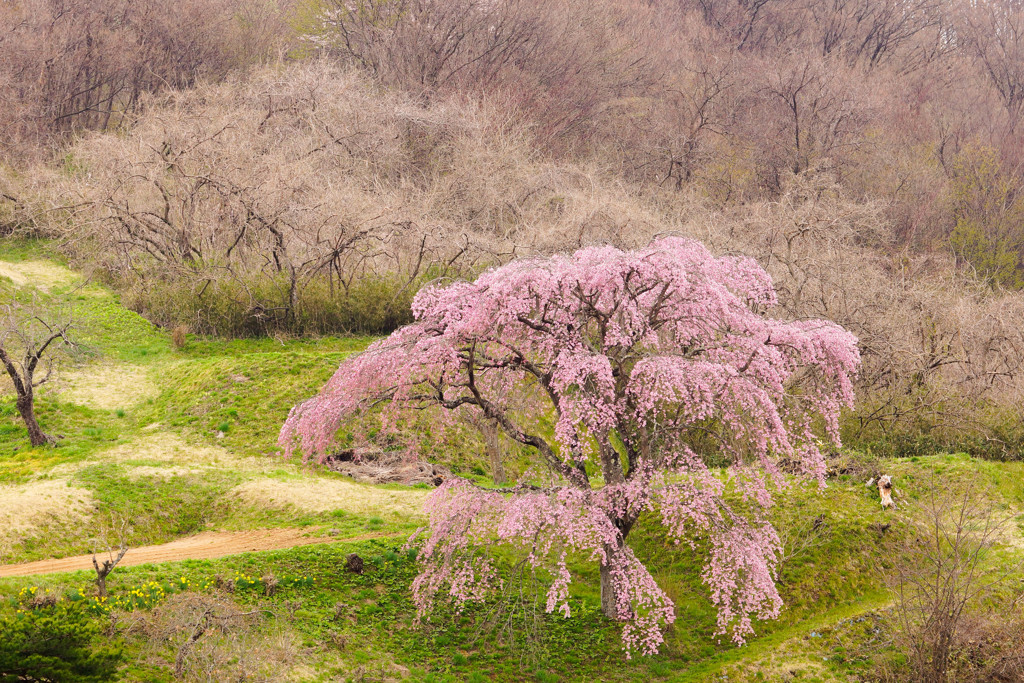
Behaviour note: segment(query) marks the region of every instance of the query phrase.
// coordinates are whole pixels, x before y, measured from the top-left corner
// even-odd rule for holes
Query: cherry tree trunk
[[[605,564],[601,564],[600,569],[600,584],[601,606],[603,614],[610,619],[618,620],[619,616],[617,608],[617,598],[611,576],[611,570],[609,566]]]
[[[26,396],[19,396],[16,404],[19,412],[27,428],[30,442],[33,447],[45,445],[51,442],[51,438],[44,433],[39,425],[34,412],[33,397],[30,395]]]
[[[624,620],[632,617],[632,610],[629,606],[622,615],[618,610],[618,601],[621,588],[621,583],[617,586],[612,575],[612,566],[615,555],[622,544],[620,540],[619,548],[609,545],[604,546],[606,555],[611,561],[607,564],[602,563],[600,567],[600,589],[602,613],[607,617],[614,620]]]
[[[499,486],[505,483],[506,477],[502,460],[502,449],[501,438],[497,424],[489,421],[482,429],[485,440],[486,450],[489,457],[491,468],[491,473],[494,484]]]

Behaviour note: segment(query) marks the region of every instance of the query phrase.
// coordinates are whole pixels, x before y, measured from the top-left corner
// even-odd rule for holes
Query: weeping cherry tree
[[[457,478],[445,482],[427,500],[429,520],[412,591],[421,616],[439,601],[483,601],[502,581],[486,547],[500,543],[520,551],[531,568],[551,572],[545,608],[569,616],[570,557],[599,564],[603,613],[622,622],[626,653],[656,653],[674,616],[674,605],[628,545],[628,536],[643,514],[662,523],[675,542],[704,543],[708,553],[702,577],[718,610],[718,630],[740,643],[753,632],[751,620],[777,617],[783,604],[774,583],[781,542],[766,517],[775,493],[795,470],[824,484],[824,443],[839,443],[838,416],[853,400],[852,379],[860,362],[855,337],[837,325],[826,321],[781,321],[767,314],[777,301],[769,275],[750,258],[714,256],[698,242],[664,237],[635,252],[608,247],[585,248],[573,254],[515,261],[482,274],[476,281],[427,287],[413,301],[415,321],[344,362],[319,395],[295,407],[281,431],[281,444],[289,455],[297,446],[309,457],[326,457],[339,427],[372,404],[391,416],[402,410],[474,411],[535,454],[543,473],[510,489],[489,490]]]

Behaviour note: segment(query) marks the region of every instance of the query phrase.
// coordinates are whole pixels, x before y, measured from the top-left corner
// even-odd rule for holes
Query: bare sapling
[[[94,550],[92,561],[97,576],[95,580],[98,596],[103,597],[107,596],[106,580],[109,575],[123,558],[129,549],[127,538],[130,531],[126,520],[122,520],[118,530],[118,540],[116,553],[111,543],[107,542],[107,560],[97,561],[97,555]]]
[[[98,594],[101,598],[107,596],[106,579],[123,557],[129,549],[127,545],[121,544],[115,557],[112,550],[108,551],[108,558],[99,563],[95,554],[93,554],[92,561],[97,575],[96,582]]]

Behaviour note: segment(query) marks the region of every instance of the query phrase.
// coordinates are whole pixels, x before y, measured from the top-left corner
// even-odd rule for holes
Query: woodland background
[[[384,333],[409,320],[408,302],[425,281],[470,275],[511,258],[604,242],[630,248],[666,232],[694,236],[718,251],[755,256],[776,278],[783,317],[828,317],[858,334],[864,358],[857,409],[844,420],[845,442],[883,454],[912,455],[945,448],[1001,459],[1020,458],[1024,346],[1024,3],[1017,0],[594,0],[351,0],[28,0],[0,5],[0,225],[5,233],[52,238],[72,264],[119,291],[125,304],[163,327],[223,336]]]

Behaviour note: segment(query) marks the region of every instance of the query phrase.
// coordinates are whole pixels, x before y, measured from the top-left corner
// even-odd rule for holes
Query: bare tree
[[[944,0],[829,0],[825,2],[807,3],[814,20],[813,25],[822,54],[843,53],[851,63],[862,62],[870,69],[902,52],[903,68],[917,64],[927,51],[928,40],[919,45],[915,44],[915,39],[925,32],[936,27],[941,21]]]
[[[485,93],[503,93],[512,109],[527,114],[537,128],[533,134],[551,139],[570,134],[583,136],[609,101],[642,88],[648,76],[642,51],[637,49],[638,7],[624,8],[617,3],[598,0],[585,5],[561,0],[361,0],[356,2],[327,0],[318,26],[305,39],[320,52],[350,60],[366,68],[383,81],[429,97],[438,92],[459,91],[472,97]]]
[[[811,59],[802,54],[798,59],[780,60],[769,74],[763,92],[767,109],[773,115],[766,117],[769,127],[762,131],[767,157],[767,170],[774,178],[768,183],[776,187],[780,185],[779,175],[786,165],[796,174],[826,163],[835,163],[832,157],[847,147],[861,144],[860,129],[869,118],[870,101],[858,96],[859,82],[846,72],[843,65],[827,58]]]
[[[0,143],[42,142],[81,129],[105,129],[118,125],[133,112],[147,93],[192,85],[198,77],[223,78],[231,69],[268,58],[286,33],[283,22],[287,0],[173,0],[169,2],[141,0],[125,3],[118,0],[29,0],[0,3]]]
[[[977,61],[982,71],[998,94],[1009,115],[1009,124],[1014,127],[1024,109],[1024,4],[1018,0],[989,0],[985,2],[968,3],[959,31],[964,42]]]
[[[54,443],[55,439],[42,431],[35,414],[34,404],[36,388],[52,379],[59,359],[62,353],[76,348],[70,334],[73,324],[73,317],[70,310],[60,306],[44,305],[36,298],[26,302],[13,298],[0,307],[0,359],[10,377],[17,396],[16,403],[18,411],[25,423],[32,446],[39,446]]]
[[[107,596],[106,579],[127,552],[129,548],[123,543],[119,548],[116,556],[111,549],[108,553],[108,558],[99,563],[94,553],[92,560],[97,576],[96,581],[98,596],[103,597]]]

